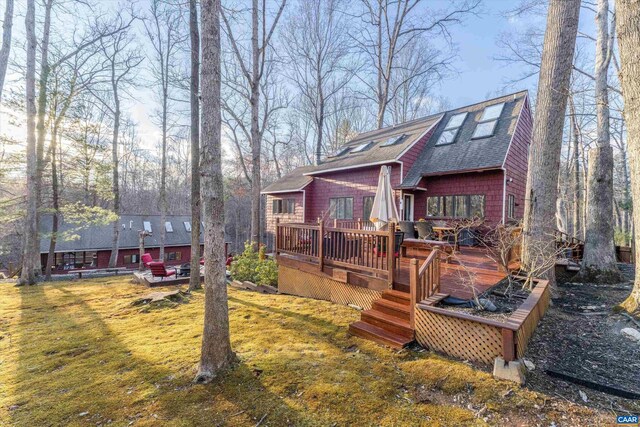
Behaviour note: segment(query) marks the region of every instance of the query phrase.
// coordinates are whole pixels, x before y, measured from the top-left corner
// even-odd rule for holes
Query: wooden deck
[[[506,277],[506,273],[498,271],[497,264],[488,256],[488,252],[485,248],[461,246],[450,263],[441,262],[440,292],[459,298],[466,299],[471,299],[475,293],[481,293]],[[394,278],[394,289],[409,292],[409,263],[411,258],[422,260],[428,256],[429,252],[409,249],[406,256],[400,259],[400,268],[396,270]]]

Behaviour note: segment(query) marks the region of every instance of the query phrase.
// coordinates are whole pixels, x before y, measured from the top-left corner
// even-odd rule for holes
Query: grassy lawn
[[[493,379],[488,373],[425,351],[396,351],[347,335],[347,324],[359,318],[359,312],[333,303],[280,295],[265,295],[229,289],[232,344],[241,363],[217,381],[205,386],[192,384],[201,342],[203,293],[195,293],[188,304],[142,312],[130,302],[150,291],[121,277],[57,283],[19,289],[9,284],[0,284],[0,425],[255,425],[262,419],[261,426],[304,425],[511,425],[590,425],[613,421],[614,417]]]

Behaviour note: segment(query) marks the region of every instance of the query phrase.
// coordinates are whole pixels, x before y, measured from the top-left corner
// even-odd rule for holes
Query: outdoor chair
[[[407,238],[415,238],[415,229],[414,222],[410,221],[400,221],[398,224],[401,232],[404,233],[404,237]]]
[[[404,240],[404,232],[395,232],[394,245],[394,260],[399,263],[401,252],[401,247]],[[386,256],[386,243],[384,244],[378,244],[378,246],[373,249],[374,254],[379,257],[383,257]]]
[[[151,271],[153,277],[161,277],[161,280],[164,280],[164,278],[174,276],[177,278],[177,269],[167,269],[164,262],[158,261],[156,262],[150,262],[149,267]]]
[[[416,227],[418,234],[418,238],[425,240],[429,240],[433,239],[433,233],[432,224],[429,222],[424,221],[420,221],[416,223]]]
[[[149,268],[149,264],[154,261],[150,253],[144,253],[141,258],[141,260],[145,268]]]

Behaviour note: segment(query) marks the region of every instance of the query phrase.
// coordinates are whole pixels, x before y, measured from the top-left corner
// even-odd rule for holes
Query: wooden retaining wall
[[[280,264],[278,274],[278,290],[281,293],[329,301],[340,304],[347,305],[352,304],[360,307],[364,309],[370,309],[373,301],[381,297],[381,291],[356,286],[341,282],[319,272],[315,273],[303,271]]]
[[[550,289],[547,281],[539,281],[529,296],[517,310],[505,322],[451,310],[436,306],[442,299],[446,298],[446,294],[436,294],[416,305],[415,320],[416,339],[421,345],[457,358],[488,364],[492,364],[495,358],[499,356],[508,361],[523,357],[530,339],[538,323],[546,311],[550,301]]]

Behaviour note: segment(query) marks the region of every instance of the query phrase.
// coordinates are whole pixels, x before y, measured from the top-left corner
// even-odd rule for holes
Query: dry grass
[[[106,278],[21,288],[0,284],[0,425],[252,425],[297,425],[421,425],[548,424],[552,422],[591,425],[603,416],[582,408],[497,381],[487,373],[428,352],[396,351],[347,335],[347,325],[360,317],[358,311],[331,303],[281,295],[264,295],[229,289],[232,343],[241,363],[217,382],[206,386],[192,384],[198,358],[202,326],[202,293],[196,293],[188,304],[143,313],[129,302],[150,291],[128,282],[125,278]]]

